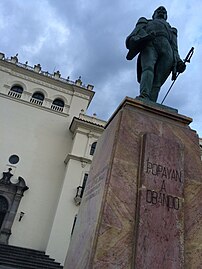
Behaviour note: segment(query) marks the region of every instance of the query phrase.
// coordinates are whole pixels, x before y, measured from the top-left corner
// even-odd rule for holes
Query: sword
[[[194,52],[194,47],[192,47],[183,61],[185,63],[190,63],[191,58]],[[161,103],[162,105],[165,100],[170,91],[174,84],[177,79],[177,77],[178,77],[180,73],[178,71],[177,73],[174,80],[173,81],[166,94]]]

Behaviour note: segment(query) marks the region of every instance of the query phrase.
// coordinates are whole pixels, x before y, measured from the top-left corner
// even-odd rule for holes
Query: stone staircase
[[[53,259],[51,258],[43,252],[41,251],[24,248],[13,246],[2,244],[0,244],[0,269],[62,269],[63,267]]]

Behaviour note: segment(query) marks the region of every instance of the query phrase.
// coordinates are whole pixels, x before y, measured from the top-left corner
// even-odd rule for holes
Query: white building
[[[45,251],[52,257],[63,264],[71,237],[71,233],[80,198],[90,167],[97,140],[103,131],[106,121],[99,120],[94,116],[87,116],[86,111],[94,95],[93,86],[84,86],[79,78],[74,82],[61,78],[59,71],[52,75],[42,71],[40,65],[32,67],[19,63],[16,56],[6,60],[4,53],[0,53],[0,123],[1,129],[0,138],[0,243],[7,243],[11,245],[26,247]]]

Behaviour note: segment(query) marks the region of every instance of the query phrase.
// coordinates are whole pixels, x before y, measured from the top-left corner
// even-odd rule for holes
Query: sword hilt
[[[189,63],[190,63],[191,58],[194,52],[194,47],[192,47],[183,61],[184,61],[185,64],[186,62]]]

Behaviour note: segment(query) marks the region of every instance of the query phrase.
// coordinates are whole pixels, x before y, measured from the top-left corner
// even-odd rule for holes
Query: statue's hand
[[[177,62],[177,72],[182,73],[185,71],[186,67],[185,63],[181,60]]]

